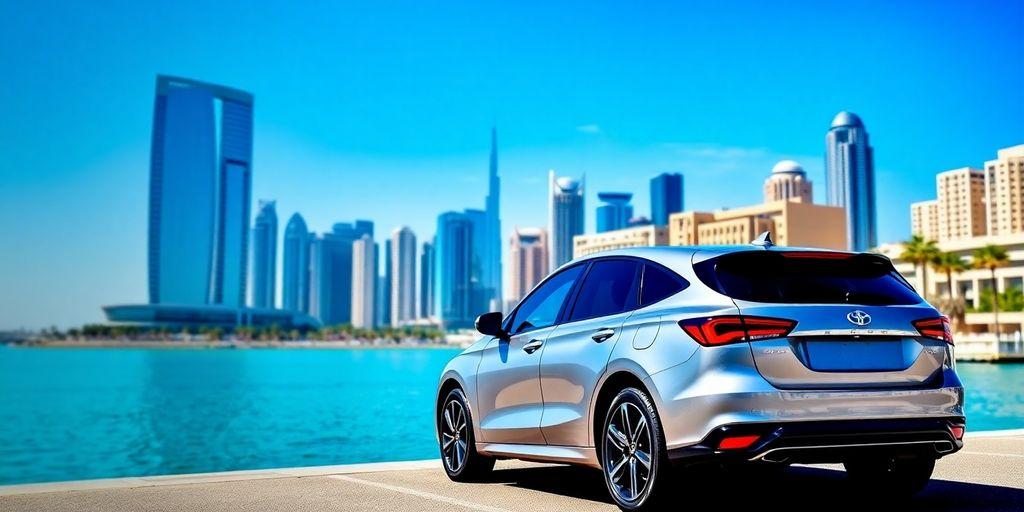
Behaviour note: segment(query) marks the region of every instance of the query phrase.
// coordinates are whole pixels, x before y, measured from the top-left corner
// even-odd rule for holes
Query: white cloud
[[[583,133],[592,134],[596,134],[601,133],[601,129],[599,125],[595,124],[587,124],[576,127],[577,131]]]

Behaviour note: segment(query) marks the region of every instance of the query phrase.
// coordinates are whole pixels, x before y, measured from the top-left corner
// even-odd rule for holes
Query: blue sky
[[[484,206],[489,125],[498,123],[504,228],[545,224],[546,171],[587,176],[589,224],[597,190],[634,191],[637,211],[648,214],[647,179],[665,170],[685,173],[687,208],[710,209],[760,202],[762,181],[778,159],[795,158],[808,170],[822,201],[824,133],[836,112],[849,108],[864,119],[875,147],[881,242],[899,240],[909,235],[908,203],[933,197],[935,172],[985,162],[1001,147],[1024,143],[1024,37],[1024,2],[865,2],[828,5],[817,2],[429,2],[311,3],[299,2],[26,2],[1,0],[0,87],[0,328],[76,325],[101,319],[100,304],[145,301],[148,157],[155,75],[175,74],[241,88],[256,95],[253,199],[276,198],[282,225],[298,209],[318,232],[336,221],[367,218],[377,221],[378,236],[406,223],[421,237],[431,235],[440,211]]]

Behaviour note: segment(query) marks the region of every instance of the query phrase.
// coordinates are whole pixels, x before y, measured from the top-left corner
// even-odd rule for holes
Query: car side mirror
[[[500,338],[507,338],[507,333],[503,330],[502,325],[503,316],[501,312],[489,312],[478,316],[475,322],[475,326],[478,331],[483,334]]]

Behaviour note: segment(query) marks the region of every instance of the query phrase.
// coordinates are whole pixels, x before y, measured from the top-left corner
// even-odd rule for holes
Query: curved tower
[[[860,118],[852,112],[843,111],[836,115],[826,136],[826,178],[827,204],[846,208],[848,245],[851,250],[864,251],[877,246],[875,192],[873,157],[873,150],[869,142],[868,134]]]

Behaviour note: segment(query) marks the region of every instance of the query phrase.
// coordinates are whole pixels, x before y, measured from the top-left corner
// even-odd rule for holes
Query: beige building
[[[985,204],[984,194],[985,186],[985,174],[982,170],[965,167],[939,173],[936,178],[937,208],[937,236],[935,240],[950,241],[986,235]]]
[[[524,298],[526,294],[548,274],[549,247],[547,231],[541,228],[515,228],[510,241],[510,301],[516,302]]]
[[[996,159],[985,163],[985,182],[986,200],[988,207],[988,235],[1002,235],[1024,232],[1024,144],[998,150]]]
[[[911,205],[911,229],[913,234],[921,236],[928,240],[938,240],[939,235],[938,220],[938,200],[929,200],[913,203]]]
[[[766,179],[764,186],[764,200],[766,204],[777,201],[794,201],[808,203],[813,203],[813,193],[812,184],[807,178],[805,172],[799,164],[792,160],[782,160],[773,167],[771,176]]]
[[[843,208],[789,200],[711,212],[682,212],[671,215],[669,222],[669,245],[703,245],[746,244],[765,231],[769,231],[777,245],[812,247],[846,250],[846,216]]]
[[[966,240],[983,236],[995,236],[1024,233],[1024,144],[997,151],[997,159],[986,162],[984,170],[967,167],[941,172],[936,177],[936,200],[912,203],[911,207],[912,233],[939,242]]]
[[[376,250],[373,238],[367,234],[352,243],[352,281],[351,322],[353,327],[360,328],[373,328],[375,315],[375,292],[377,278],[376,265]]]
[[[594,234],[584,235],[578,235],[573,238],[573,257],[576,258],[595,253],[614,249],[666,245],[668,241],[668,230],[665,226],[646,225]]]

